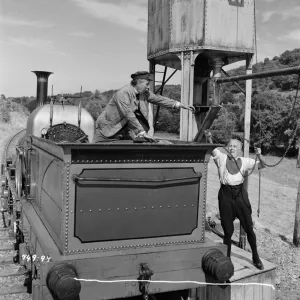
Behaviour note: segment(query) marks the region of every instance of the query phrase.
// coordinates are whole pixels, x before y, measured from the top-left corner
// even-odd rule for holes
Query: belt
[[[225,185],[221,183],[221,187],[224,187],[238,190],[239,189],[243,186],[243,183],[238,185]]]

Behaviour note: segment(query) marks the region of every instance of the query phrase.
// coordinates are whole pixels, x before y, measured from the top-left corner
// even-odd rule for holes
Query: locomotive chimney
[[[48,77],[52,74],[53,74],[52,72],[40,71],[31,71],[36,74],[37,78],[37,94],[36,99],[37,103],[37,107],[43,106],[46,101],[47,97],[48,83]]]

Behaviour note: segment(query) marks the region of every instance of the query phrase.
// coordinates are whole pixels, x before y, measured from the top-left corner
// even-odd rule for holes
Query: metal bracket
[[[205,130],[209,129],[215,119],[218,115],[219,112],[221,108],[221,106],[211,106],[211,107],[204,120],[195,138],[194,139],[195,142],[201,142],[204,134]]]
[[[150,283],[151,277],[154,273],[153,272],[148,266],[146,263],[141,263],[140,268],[140,275],[138,278],[138,280],[142,280],[139,283],[139,291],[142,293],[144,300],[148,300],[149,299],[148,290]]]

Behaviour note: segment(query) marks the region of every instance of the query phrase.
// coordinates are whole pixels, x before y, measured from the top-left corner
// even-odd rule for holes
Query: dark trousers
[[[221,220],[221,224],[224,232],[224,242],[228,247],[227,256],[230,257],[231,251],[231,238],[233,234],[234,230],[234,226],[233,222],[237,217],[239,219],[242,226],[247,234],[247,238],[250,245],[252,251],[253,259],[256,260],[259,258],[258,255],[256,241],[256,236],[253,230],[252,213],[252,209],[249,200],[247,191],[244,189],[243,184],[236,186],[224,185],[222,184],[218,195],[220,216]]]

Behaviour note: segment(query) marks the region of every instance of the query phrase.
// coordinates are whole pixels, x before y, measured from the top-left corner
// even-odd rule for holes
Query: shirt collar
[[[138,95],[138,93],[134,86],[131,85],[136,95],[137,93]]]

